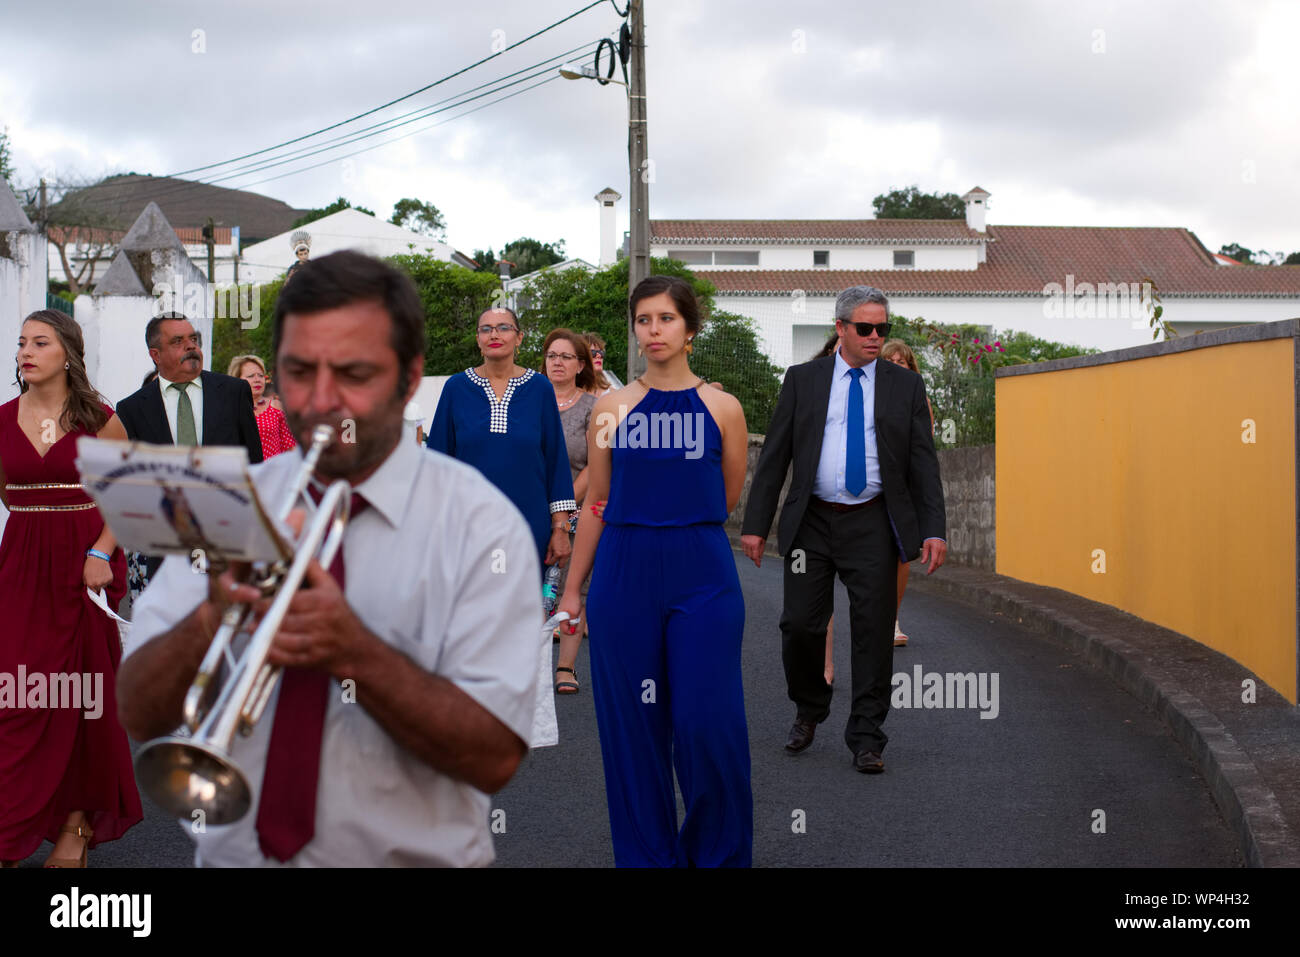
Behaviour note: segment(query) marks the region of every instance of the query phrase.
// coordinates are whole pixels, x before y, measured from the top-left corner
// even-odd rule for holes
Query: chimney
[[[497,265],[500,277],[503,283],[507,281],[511,278],[511,269],[514,264],[505,260],[499,260]]]
[[[599,266],[603,268],[614,263],[616,259],[615,234],[615,202],[621,198],[620,194],[611,188],[606,188],[594,197],[600,205],[600,225]]]
[[[961,197],[966,207],[966,220],[968,228],[981,233],[985,232],[986,226],[987,199],[992,195],[978,186],[976,186]]]

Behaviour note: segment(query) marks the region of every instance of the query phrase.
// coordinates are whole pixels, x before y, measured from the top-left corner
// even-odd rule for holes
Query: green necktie
[[[191,402],[186,391],[191,383],[172,383],[169,388],[176,390],[179,394],[177,414],[177,445],[194,446],[198,445],[195,423]]]

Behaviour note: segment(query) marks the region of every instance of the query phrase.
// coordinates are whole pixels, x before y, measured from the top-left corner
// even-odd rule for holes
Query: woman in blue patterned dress
[[[450,378],[444,386],[426,443],[427,447],[473,465],[515,504],[532,529],[542,564],[565,563],[571,551],[567,529],[569,514],[577,509],[567,451],[553,388],[546,377],[514,363],[522,337],[516,315],[509,309],[493,308],[480,315],[476,338],[485,362]]]
[[[753,833],[749,751],[741,670],[744,607],[734,556],[722,524],[739,498],[745,475],[748,438],[743,410],[734,396],[710,387],[690,371],[688,359],[701,319],[691,286],[680,278],[652,276],[638,284],[629,301],[635,332],[649,368],[641,378],[596,402],[589,431],[587,504],[606,502],[602,521],[590,507],[582,512],[568,581],[558,610],[577,614],[581,584],[591,570],[588,600],[592,686],[598,721],[615,858],[617,866],[750,866]],[[675,770],[685,806],[685,817],[678,829],[673,780]]]

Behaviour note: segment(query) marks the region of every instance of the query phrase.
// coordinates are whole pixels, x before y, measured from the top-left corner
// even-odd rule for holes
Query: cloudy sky
[[[961,194],[977,183],[991,192],[989,221],[1004,224],[1187,226],[1213,251],[1226,242],[1285,252],[1300,250],[1300,59],[1291,54],[1300,29],[1300,4],[1289,0],[1101,2],[859,2],[855,0],[646,0],[651,212],[655,218],[867,218],[876,194],[905,185]],[[78,1],[6,9],[0,41],[0,125],[7,125],[20,181],[132,171],[163,175],[230,160],[339,122],[440,79],[574,12],[588,0],[379,0],[340,2]],[[521,236],[566,241],[568,253],[595,261],[598,252],[596,192],[608,185],[627,195],[626,100],[621,87],[558,79],[498,103],[490,101],[536,80],[381,134],[275,167],[231,172],[251,159],[189,175],[256,190],[300,207],[321,206],[340,195],[387,216],[398,198],[414,195],[444,210],[450,242],[467,252]],[[285,149],[302,149],[465,92],[616,32],[621,18],[606,1],[522,46],[382,112]],[[398,141],[343,159],[346,154],[409,133]],[[626,200],[620,203],[620,237],[627,220]]]

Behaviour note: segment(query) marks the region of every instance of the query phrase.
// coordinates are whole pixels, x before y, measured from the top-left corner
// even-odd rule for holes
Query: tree
[[[26,190],[25,212],[36,227],[59,253],[61,266],[67,279],[70,295],[74,298],[92,286],[99,263],[109,261],[130,223],[123,222],[94,201],[88,187],[94,184],[73,175],[60,180],[45,182],[44,205],[39,188]]]
[[[1254,255],[1252,251],[1234,242],[1222,246],[1219,251],[1219,254],[1238,261],[1245,264],[1251,263]]]
[[[423,202],[413,198],[402,198],[395,204],[392,216],[389,221],[393,224],[433,238],[441,239],[445,237],[446,224],[442,213],[431,203]]]
[[[620,375],[626,369],[628,334],[628,263],[626,259],[593,273],[579,267],[541,272],[531,279],[521,299],[521,319],[526,337],[518,362],[540,368],[540,345],[549,331],[563,326],[577,332],[597,332],[607,344],[606,366]],[[651,265],[652,274],[680,276],[690,282],[700,304],[703,320],[690,362],[693,371],[710,381],[718,381],[742,403],[750,431],[765,431],[780,390],[780,369],[770,363],[762,351],[751,320],[743,316],[714,310],[714,286],[694,275],[687,266],[674,260],[653,259]]]
[[[291,224],[291,229],[300,227],[309,223],[345,209],[354,209],[372,216],[376,215],[372,210],[359,206],[354,207],[346,198],[340,197],[326,207],[311,210]]]
[[[391,257],[386,261],[407,273],[416,285],[425,309],[427,342],[424,375],[450,375],[478,365],[483,361],[477,345],[477,325],[480,314],[500,301],[500,284],[496,277],[441,261],[421,252]]]
[[[13,180],[14,170],[12,164],[12,156],[9,141],[7,127],[0,128],[0,177],[13,191],[14,187]]]
[[[1223,246],[1219,249],[1219,254],[1234,259],[1243,264],[1266,265],[1300,265],[1300,252],[1294,252],[1288,255],[1280,251],[1270,253],[1264,249],[1253,251],[1234,242]]]
[[[965,204],[957,194],[921,193],[917,186],[913,185],[904,189],[893,189],[887,193],[876,196],[872,201],[877,219],[895,218],[914,219],[965,219]]]
[[[475,250],[473,258],[478,262],[480,270],[496,272],[498,261],[507,261],[512,264],[511,277],[518,277],[563,261],[567,258],[564,247],[566,242],[562,239],[552,243],[544,243],[524,236],[505,245],[498,260],[490,247],[487,251]]]

